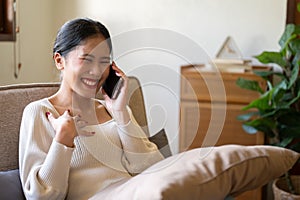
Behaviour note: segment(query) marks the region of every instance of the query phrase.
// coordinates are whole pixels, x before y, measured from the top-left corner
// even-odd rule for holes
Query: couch
[[[297,153],[281,148],[262,146],[258,146],[246,147],[238,145],[225,145],[220,147],[210,148],[201,148],[171,156],[171,152],[168,143],[168,139],[164,129],[150,136],[147,124],[146,111],[144,103],[143,91],[137,78],[133,77],[129,77],[129,95],[128,103],[132,110],[135,117],[148,136],[150,140],[157,144],[161,152],[167,159],[152,166],[143,173],[145,176],[136,176],[121,188],[118,194],[108,189],[106,193],[97,199],[111,199],[111,194],[116,195],[116,198],[137,199],[222,199],[230,195],[235,196],[240,194],[245,191],[260,187],[290,169],[299,157]],[[19,84],[0,87],[0,108],[1,112],[0,117],[0,153],[1,157],[0,162],[0,199],[25,199],[20,182],[18,168],[18,148],[19,130],[23,109],[29,102],[49,96],[56,92],[59,87],[59,83],[33,83],[31,84]],[[157,172],[157,176],[146,176],[153,170]],[[150,184],[156,189],[149,189],[149,186],[141,187],[144,184]],[[133,194],[140,194],[140,196],[131,197]],[[100,94],[97,98],[102,98]]]
[[[23,110],[28,103],[54,94],[58,90],[60,83],[30,83],[28,84],[19,84],[4,86],[0,86],[0,110],[2,111],[0,115],[0,125],[1,129],[0,134],[0,153],[1,157],[0,161],[0,186],[2,192],[4,187],[4,186],[12,188],[11,190],[7,190],[0,195],[0,199],[20,199],[24,198],[21,188],[18,169],[18,149],[19,129]],[[170,148],[167,144],[167,136],[163,129],[156,134],[150,137],[147,124],[146,111],[144,103],[144,99],[143,92],[140,86],[140,82],[137,78],[132,76],[133,77],[129,77],[129,95],[128,103],[137,121],[149,137],[149,139],[157,144],[161,149],[162,154],[166,157],[170,156],[171,152]],[[97,94],[97,98],[102,99],[101,93]],[[9,182],[1,181],[1,180],[9,180]],[[5,194],[7,196],[1,196]]]

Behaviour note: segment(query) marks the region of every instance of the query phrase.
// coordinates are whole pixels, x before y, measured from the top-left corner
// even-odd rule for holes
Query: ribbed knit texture
[[[54,140],[55,132],[49,122],[45,115],[46,111],[51,112],[56,118],[59,115],[48,99],[42,99],[28,105],[24,110],[22,120],[20,132],[19,156],[20,174],[25,195],[27,199],[68,199],[77,200],[87,199],[111,184],[124,179],[129,179],[131,173],[139,173],[156,162],[163,159],[156,146],[148,140],[142,129],[137,124],[130,111],[131,120],[126,126],[118,126],[114,119],[104,123],[86,127],[85,129],[97,132],[94,136],[80,136],[76,137],[74,143],[76,148],[69,148],[59,143]]]

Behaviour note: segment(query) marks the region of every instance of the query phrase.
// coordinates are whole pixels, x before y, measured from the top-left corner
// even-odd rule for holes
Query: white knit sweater
[[[46,199],[62,199],[81,200],[88,199],[107,186],[118,181],[131,178],[130,173],[138,173],[155,163],[163,158],[157,149],[156,145],[150,142],[143,131],[137,124],[130,111],[131,120],[127,125],[123,126],[117,125],[114,119],[101,124],[86,127],[86,129],[95,131],[97,133],[93,136],[80,136],[76,137],[74,143],[76,148],[69,148],[59,143],[54,140],[55,132],[45,115],[47,111],[52,113],[56,117],[60,116],[47,98],[29,104],[24,110],[22,120],[20,132],[19,155],[20,176],[25,195],[27,199],[37,199],[41,200]],[[141,138],[136,141],[135,137]],[[131,152],[133,148],[136,152]]]

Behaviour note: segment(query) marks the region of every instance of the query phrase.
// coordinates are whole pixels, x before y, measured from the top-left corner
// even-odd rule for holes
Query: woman
[[[27,199],[88,199],[106,187],[115,183],[129,179],[131,175],[142,171],[163,158],[155,145],[149,141],[143,131],[137,124],[130,110],[126,104],[127,77],[111,60],[112,48],[109,32],[101,23],[88,19],[79,18],[68,22],[62,26],[57,35],[53,51],[53,56],[57,69],[61,71],[61,85],[57,93],[52,96],[29,104],[24,110],[20,132],[20,145],[19,160],[21,181]],[[105,91],[101,89],[105,101],[101,101],[94,98],[109,74],[110,67],[125,81],[117,98],[113,100],[107,96]]]

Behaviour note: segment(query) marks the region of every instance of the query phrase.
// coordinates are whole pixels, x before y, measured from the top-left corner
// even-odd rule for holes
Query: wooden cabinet
[[[225,144],[234,144],[251,145],[264,143],[264,137],[262,133],[250,135],[245,132],[242,128],[242,123],[236,119],[238,115],[243,113],[242,108],[260,95],[256,92],[242,89],[236,85],[236,80],[240,77],[253,80],[258,80],[262,88],[266,86],[266,82],[262,79],[251,72],[237,73],[222,72],[218,73],[207,70],[202,66],[185,66],[181,68],[181,78],[180,129],[180,140],[179,149],[182,151],[199,147],[224,145]],[[236,198],[237,200],[248,199],[253,199],[257,200],[261,199],[261,188],[259,189],[247,192]]]

